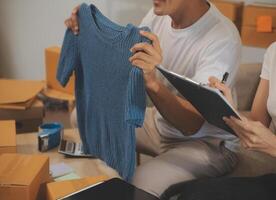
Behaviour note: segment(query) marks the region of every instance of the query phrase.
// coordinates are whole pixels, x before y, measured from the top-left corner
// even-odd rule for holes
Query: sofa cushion
[[[261,71],[261,64],[242,64],[238,72],[236,80],[235,86],[237,97],[238,106],[238,110],[250,110],[258,85],[260,78],[259,78]]]

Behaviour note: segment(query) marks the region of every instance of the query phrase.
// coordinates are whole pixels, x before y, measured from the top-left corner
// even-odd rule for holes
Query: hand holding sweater
[[[71,29],[71,30],[76,36],[79,32],[79,28],[78,17],[77,15],[80,9],[80,5],[76,6],[72,11],[71,15],[68,19],[64,20],[66,21],[64,22],[67,28]]]
[[[157,80],[155,74],[155,72],[156,66],[162,63],[162,51],[158,37],[153,33],[144,31],[140,31],[140,34],[148,39],[152,42],[152,44],[144,43],[138,43],[133,46],[133,47],[129,50],[135,54],[133,56],[129,58],[129,60],[132,64],[133,65],[138,67],[142,69],[143,71],[145,83],[147,88],[154,88],[156,84],[155,84]]]

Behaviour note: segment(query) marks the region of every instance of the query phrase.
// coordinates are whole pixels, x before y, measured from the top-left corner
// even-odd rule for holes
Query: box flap
[[[43,81],[39,81],[21,80],[4,79],[0,79],[0,89],[1,93],[0,100],[0,104],[15,103],[25,102],[33,98],[44,88],[45,84]]]
[[[3,154],[1,155],[0,156],[0,185],[4,186],[6,185],[8,186],[13,185],[17,186],[24,185],[30,185],[43,166],[48,163],[49,158],[46,156],[38,155],[34,155],[12,154]]]
[[[0,148],[3,147],[9,147],[16,146],[16,132],[15,121],[13,120],[9,120],[5,121],[0,121],[0,138],[1,136],[0,143]]]
[[[30,107],[31,107],[31,106],[34,102],[36,99],[36,97],[33,98],[25,102],[17,103],[16,103],[0,104],[0,109],[10,109],[21,110],[25,110]]]
[[[43,93],[46,96],[50,98],[59,99],[57,100],[73,101],[75,100],[75,96],[71,94],[62,92],[54,89],[48,88],[44,90]]]

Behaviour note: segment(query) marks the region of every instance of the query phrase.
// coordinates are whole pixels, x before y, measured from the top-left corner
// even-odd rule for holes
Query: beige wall
[[[44,48],[49,46],[58,44],[61,45],[65,29],[63,22],[66,17],[70,15],[72,8],[82,2],[93,3],[102,10],[103,13],[118,23],[125,24],[128,22],[139,24],[142,18],[151,7],[151,0],[63,0],[0,0],[0,17],[1,21],[0,36],[0,42],[1,46],[0,53],[0,77],[26,79],[44,79],[45,74],[44,69]]]
[[[83,2],[96,4],[102,11],[106,15],[113,20],[121,24],[125,24],[129,22],[138,25],[142,18],[151,7],[152,0],[23,0],[0,0],[0,17],[1,21],[0,36],[0,77],[27,79],[44,79],[45,74],[44,69],[44,48],[56,44],[61,45],[65,29],[63,22],[65,18],[69,15],[74,6]],[[263,58],[264,49],[244,48],[243,53],[243,62],[261,62]],[[257,1],[276,2],[276,0],[259,0]]]

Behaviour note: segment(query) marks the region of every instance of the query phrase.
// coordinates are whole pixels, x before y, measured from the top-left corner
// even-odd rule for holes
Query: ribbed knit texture
[[[149,42],[138,33],[140,29],[130,24],[125,27],[120,26],[112,22],[108,19],[93,5],[82,4],[79,11],[79,22],[80,32],[77,37],[69,30],[66,31],[61,53],[57,75],[57,78],[64,87],[74,71],[76,76],[76,103],[79,129],[85,152],[93,155],[103,160],[109,165],[118,171],[125,180],[130,181],[135,169],[135,128],[142,126],[144,118],[145,106],[145,91],[142,71],[136,67],[132,66],[128,59],[131,55],[130,49],[136,42]]]

